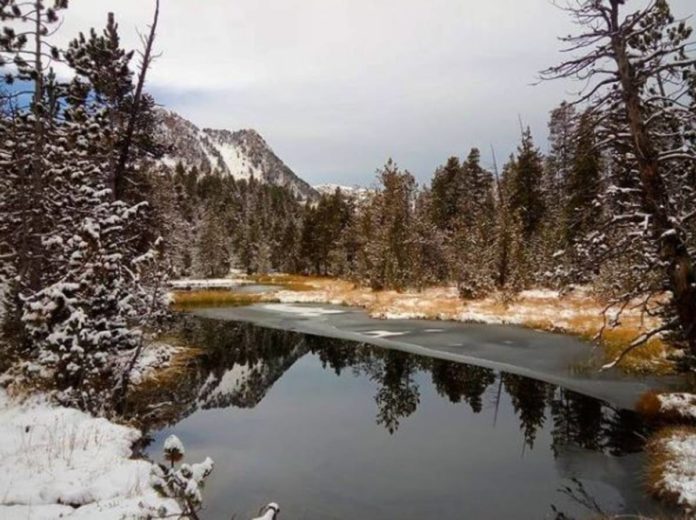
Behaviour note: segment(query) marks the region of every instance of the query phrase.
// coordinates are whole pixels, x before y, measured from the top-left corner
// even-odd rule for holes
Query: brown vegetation
[[[660,324],[656,318],[643,315],[637,308],[628,307],[623,313],[619,324],[609,328],[602,313],[606,303],[589,291],[580,289],[561,296],[551,291],[524,291],[509,303],[499,294],[476,300],[462,300],[454,287],[435,287],[417,291],[375,291],[344,280],[312,277],[275,275],[256,278],[279,286],[284,290],[263,294],[262,301],[307,302],[342,304],[364,308],[375,318],[414,318],[514,324],[538,330],[571,334],[592,342],[602,331],[600,343],[603,348],[602,364],[612,361],[637,337]],[[655,336],[644,345],[630,352],[621,362],[620,368],[627,373],[642,374],[669,374],[674,372],[674,363],[667,358],[670,348],[660,336]]]

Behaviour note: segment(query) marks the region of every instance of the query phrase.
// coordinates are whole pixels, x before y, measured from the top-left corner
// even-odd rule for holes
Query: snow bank
[[[136,385],[140,384],[158,371],[170,366],[172,361],[176,355],[180,353],[183,349],[179,347],[166,343],[156,341],[147,345],[133,368],[130,377],[131,382]]]
[[[170,287],[177,290],[189,290],[194,289],[198,290],[205,289],[228,289],[238,287],[242,285],[251,283],[250,281],[240,278],[224,278],[220,279],[187,279],[173,280],[169,282]]]
[[[267,296],[282,303],[324,303],[339,304],[344,303],[341,301],[331,301],[331,299],[325,291],[301,291],[281,290],[270,294]]]
[[[35,398],[21,405],[9,399],[5,391],[0,389],[0,519],[47,519],[52,518],[98,519],[146,518],[148,509],[152,511],[164,506],[170,513],[180,511],[175,501],[161,498],[150,485],[152,464],[146,461],[131,459],[131,445],[142,436],[136,429],[112,423],[102,418],[94,418],[77,410],[52,406]]]
[[[689,419],[696,419],[696,395],[687,393],[668,393],[666,394],[658,394],[658,400],[660,401],[661,411],[675,413],[684,418]]]
[[[669,456],[662,475],[662,488],[664,492],[675,495],[679,504],[691,511],[696,511],[696,434],[689,434],[679,432],[663,441],[663,447]]]

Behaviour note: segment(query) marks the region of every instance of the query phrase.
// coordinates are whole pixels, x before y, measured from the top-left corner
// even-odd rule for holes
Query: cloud
[[[566,17],[547,0],[492,0],[485,2],[465,2],[458,0],[255,0],[163,0],[157,47],[163,53],[152,72],[148,87],[165,104],[202,126],[230,128],[253,127],[260,131],[278,153],[296,172],[311,182],[370,183],[376,169],[390,155],[424,181],[450,154],[464,155],[472,145],[487,151],[493,144],[501,157],[513,151],[519,135],[518,116],[531,125],[539,142],[545,141],[547,112],[564,98],[571,85],[559,83],[531,86],[539,69],[559,61],[557,36],[573,30]],[[107,10],[117,13],[125,46],[137,46],[136,27],[144,29],[151,19],[153,3],[142,0],[72,0],[61,34],[73,34],[104,23]],[[686,13],[688,0],[680,0],[674,4]]]

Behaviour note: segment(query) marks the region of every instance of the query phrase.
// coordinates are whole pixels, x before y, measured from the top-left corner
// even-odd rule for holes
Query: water
[[[655,514],[661,509],[642,491],[643,438],[650,432],[634,413],[613,410],[599,401],[523,377],[346,342],[226,322],[187,317],[180,332],[190,343],[206,348],[206,355],[176,391],[177,414],[172,425],[156,431],[148,452],[156,460],[165,437],[173,432],[185,442],[189,463],[211,456],[217,464],[204,492],[207,519],[251,518],[268,501],[279,501],[284,519],[497,519],[556,518],[554,508],[573,518],[597,517],[598,512]]]

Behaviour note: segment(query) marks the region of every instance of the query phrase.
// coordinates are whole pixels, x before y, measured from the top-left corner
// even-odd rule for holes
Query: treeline
[[[390,160],[378,171],[375,189],[354,193],[340,191],[322,195],[316,203],[302,204],[283,188],[213,174],[201,174],[195,167],[187,171],[180,163],[172,174],[161,176],[159,193],[176,195],[167,206],[173,214],[160,219],[169,226],[165,233],[179,276],[224,276],[233,267],[252,273],[272,271],[347,278],[377,289],[421,288],[438,284],[457,284],[463,298],[477,298],[496,290],[514,293],[533,286],[560,287],[575,283],[593,283],[605,293],[620,294],[632,278],[630,259],[640,251],[625,250],[625,255],[610,262],[588,265],[587,239],[603,232],[618,203],[611,190],[627,186],[626,170],[617,168],[613,152],[602,152],[597,145],[599,131],[590,113],[581,113],[565,102],[550,114],[548,154],[541,154],[529,129],[523,131],[518,149],[497,172],[483,168],[480,150],[473,148],[463,160],[453,156],[435,171],[430,185],[419,187],[413,176]]]

